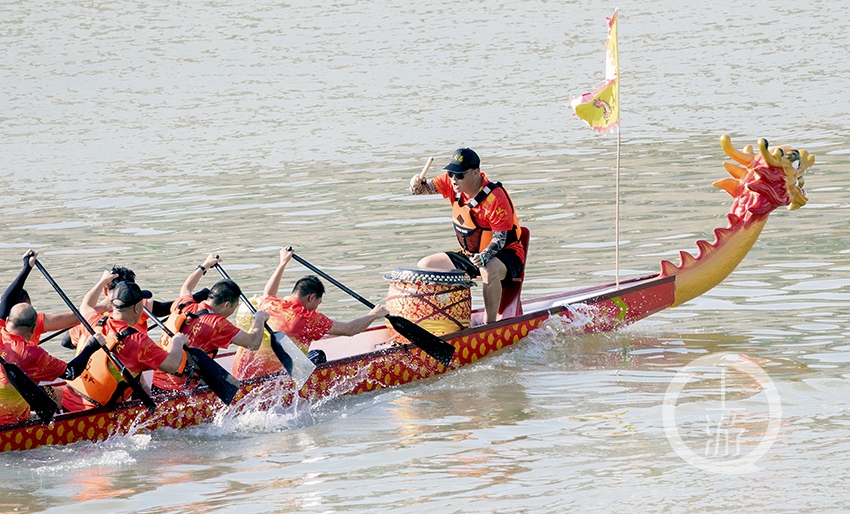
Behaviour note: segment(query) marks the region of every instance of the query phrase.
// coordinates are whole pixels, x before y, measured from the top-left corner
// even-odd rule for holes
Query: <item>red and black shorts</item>
[[[503,248],[493,257],[498,259],[507,267],[507,273],[502,283],[508,283],[522,276],[524,265],[514,250],[507,248]],[[472,279],[481,275],[478,268],[462,250],[453,251],[445,252],[456,268],[467,273]]]

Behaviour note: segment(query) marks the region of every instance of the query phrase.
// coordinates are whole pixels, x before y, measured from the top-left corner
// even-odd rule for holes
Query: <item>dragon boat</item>
[[[679,264],[662,260],[659,273],[614,283],[576,289],[519,302],[521,283],[503,295],[513,301],[503,302],[501,319],[495,323],[468,327],[440,335],[457,350],[448,366],[444,366],[417,347],[404,341],[388,326],[375,326],[354,337],[330,337],[314,342],[312,347],[325,350],[329,361],[319,365],[297,392],[293,380],[281,371],[242,380],[234,402],[226,407],[207,386],[155,396],[157,407],[153,415],[136,399],[113,407],[58,415],[48,425],[33,417],[26,422],[0,427],[0,451],[26,450],[45,445],[61,445],[82,441],[102,441],[109,437],[149,431],[164,427],[180,428],[214,421],[219,416],[232,415],[248,407],[288,406],[300,401],[315,401],[339,395],[373,391],[439,375],[474,362],[517,343],[553,316],[562,316],[587,333],[615,330],[665,309],[682,304],[712,289],[734,270],[755,243],[770,213],[781,205],[793,210],[806,204],[803,174],[815,161],[807,151],[781,147],[769,151],[767,140],[759,139],[757,152],[750,145],[739,151],[734,148],[728,136],[721,137],[721,148],[735,163],[723,163],[730,176],[713,184],[734,197],[726,227],[714,229],[715,241],[697,240],[698,255],[681,250]],[[217,355],[218,362],[227,369],[233,369],[235,352]],[[481,315],[480,309],[471,313],[472,320]],[[53,383],[59,392],[64,384]]]

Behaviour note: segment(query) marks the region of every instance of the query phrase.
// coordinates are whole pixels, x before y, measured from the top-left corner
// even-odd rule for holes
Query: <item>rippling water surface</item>
[[[776,211],[743,264],[714,291],[615,334],[582,336],[556,321],[500,355],[442,377],[372,394],[237,416],[197,428],[0,455],[0,511],[61,512],[261,512],[296,511],[607,512],[631,508],[677,512],[704,510],[836,511],[845,509],[850,378],[850,231],[847,223],[850,108],[846,95],[850,6],[836,0],[772,3],[769,8],[721,0],[700,7],[686,2],[634,0],[619,4],[622,107],[620,277],[645,275],[724,224],[730,197],[709,185],[725,175],[718,137],[729,132],[738,148],[765,138],[807,149],[818,158],[805,183],[811,202],[798,212]],[[275,265],[278,247],[292,243],[300,254],[377,304],[386,292],[382,273],[454,244],[441,199],[407,196],[407,182],[432,154],[441,167],[459,145],[478,150],[487,176],[504,182],[532,236],[524,298],[613,280],[615,137],[595,135],[569,113],[567,99],[602,83],[605,21],[615,7],[600,2],[483,1],[472,4],[426,0],[418,2],[144,2],[5,2],[0,10],[0,283],[11,281],[30,246],[72,298],[79,299],[110,264],[129,265],[159,298],[174,297],[186,275],[211,251],[221,254],[230,273],[250,292],[259,292]],[[666,437],[661,405],[675,374],[695,358],[723,353],[745,354],[769,374],[781,398],[781,428],[774,444],[758,462],[759,471],[738,476],[708,472],[683,460]],[[700,409],[721,377],[714,375],[685,390],[676,417],[694,448],[717,442]],[[337,320],[364,314],[361,304],[331,289],[322,308]],[[739,412],[760,398],[752,383],[730,377],[728,404]],[[39,310],[59,312],[63,304],[35,273],[27,285]],[[306,271],[293,264],[284,284]],[[54,354],[69,359],[69,351],[47,342]],[[746,451],[759,441],[744,437]]]

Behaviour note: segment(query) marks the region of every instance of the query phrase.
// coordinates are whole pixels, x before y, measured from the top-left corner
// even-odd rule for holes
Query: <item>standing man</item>
[[[481,275],[483,282],[483,292],[487,323],[495,322],[502,292],[502,282],[510,281],[522,275],[526,255],[520,241],[520,226],[512,201],[501,184],[490,182],[480,169],[480,159],[474,151],[468,148],[462,148],[455,151],[449,164],[444,169],[446,173],[433,179],[426,179],[417,173],[410,181],[411,194],[440,194],[451,201],[453,224],[461,249],[427,256],[418,262],[418,267],[445,270],[459,269],[474,277]]]
[[[96,332],[100,332],[105,337],[106,345],[135,377],[147,370],[160,370],[171,373],[179,373],[185,368],[187,360],[183,347],[186,342],[185,334],[178,334],[174,337],[168,350],[161,348],[143,332],[135,328],[144,311],[142,302],[152,297],[150,291],[141,290],[135,282],[119,282],[112,292],[110,303],[112,310],[109,316],[102,317],[97,308],[97,301],[103,288],[118,277],[106,270],[100,280],[87,294],[80,309],[81,313]],[[105,352],[98,352],[92,356],[87,367],[79,377],[67,383],[62,399],[63,408],[67,411],[74,412],[118,403],[129,398],[131,390],[120,372],[108,358]]]
[[[280,259],[279,264],[265,286],[258,308],[267,310],[269,315],[268,321],[271,328],[285,333],[314,363],[319,364],[327,361],[323,350],[309,350],[310,344],[326,335],[352,336],[364,331],[375,321],[387,315],[389,311],[382,305],[375,306],[367,315],[345,322],[333,320],[317,310],[322,301],[325,290],[323,283],[315,276],[311,275],[303,277],[296,282],[290,295],[282,298],[278,297],[280,282],[286,266],[294,253],[290,246],[280,250]],[[235,377],[241,379],[264,375],[282,370],[282,366],[272,352],[269,344],[265,341],[258,352],[249,352],[239,349],[234,361],[233,372]]]
[[[198,348],[214,358],[219,349],[227,348],[231,344],[253,351],[259,348],[263,339],[264,325],[269,316],[264,310],[258,310],[254,315],[252,328],[246,332],[233,325],[228,319],[238,308],[242,289],[232,280],[225,279],[216,282],[209,291],[209,299],[199,302],[193,298],[193,291],[203,276],[222,259],[211,253],[187,278],[182,287],[179,298],[173,302],[171,312],[166,323],[174,334],[185,333],[188,339],[187,346]],[[153,386],[160,390],[177,390],[196,387],[199,383],[186,373],[180,374],[173,374],[156,371],[153,376]],[[170,338],[164,333],[161,342],[167,343]]]

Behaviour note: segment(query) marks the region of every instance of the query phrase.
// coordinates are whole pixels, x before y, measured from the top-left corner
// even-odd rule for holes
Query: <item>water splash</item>
[[[312,401],[292,393],[292,381],[284,376],[260,384],[232,405],[217,412],[212,422],[187,429],[188,433],[196,435],[218,437],[234,434],[253,433],[268,433],[310,426],[316,423],[314,413],[328,402],[353,390],[357,385],[368,377],[368,368],[361,368],[354,375],[338,378],[321,398]]]
[[[82,470],[108,467],[113,468],[137,464],[137,459],[132,455],[137,452],[148,450],[151,446],[152,438],[151,434],[132,434],[134,435],[114,436],[102,442],[82,442],[60,447],[47,447],[39,448],[35,454],[30,454],[29,457],[49,459],[50,463],[39,466],[34,469],[35,473],[39,475],[50,475],[72,471],[79,473]]]
[[[537,328],[529,333],[526,339],[530,341],[533,347],[547,347],[557,341],[563,341],[565,337],[573,337],[585,334],[585,327],[591,325],[593,318],[593,308],[585,304],[565,305],[568,312],[566,315],[556,315],[550,316]]]

